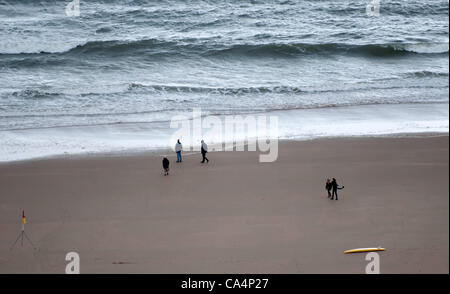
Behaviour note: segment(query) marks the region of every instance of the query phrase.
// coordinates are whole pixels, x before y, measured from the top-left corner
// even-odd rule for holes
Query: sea
[[[174,145],[170,123],[177,116],[193,117],[193,109],[201,109],[202,116],[278,116],[278,139],[306,140],[324,137],[399,135],[413,133],[449,133],[449,0],[366,0],[362,1],[318,0],[204,0],[0,0],[0,161],[5,162],[52,156],[165,149]],[[193,141],[214,142],[215,138],[199,138]]]

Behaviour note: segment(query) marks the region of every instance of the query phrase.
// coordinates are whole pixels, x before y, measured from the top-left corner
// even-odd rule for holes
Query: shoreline
[[[162,148],[157,148],[145,150],[139,149],[132,149],[119,151],[101,152],[103,151],[95,152],[78,153],[70,154],[60,154],[14,160],[6,161],[0,161],[0,167],[2,166],[18,164],[30,162],[53,160],[71,160],[95,158],[121,157],[146,156],[154,156],[173,155],[174,151],[170,148],[160,147]],[[300,138],[278,139],[279,143],[298,142],[324,140],[337,139],[335,140],[344,139],[385,138],[422,138],[445,137],[449,136],[449,132],[421,132],[417,133],[401,133],[387,134],[371,135],[339,136],[328,136],[309,138]],[[200,152],[190,150],[185,152],[196,154]],[[212,152],[224,152],[222,151],[209,151]],[[259,154],[259,150],[255,152]],[[235,152],[242,152],[240,151],[232,151]]]
[[[342,253],[351,248],[383,246],[387,250],[380,253],[382,273],[448,273],[449,235],[449,136],[406,138],[344,138],[280,142],[278,160],[272,163],[258,163],[258,152],[214,152],[209,154],[210,164],[200,164],[200,154],[185,156],[182,164],[174,163],[175,153],[171,155],[170,176],[163,177],[160,157],[144,155],[47,159],[0,166],[0,273],[65,273],[64,255],[73,250],[80,254],[82,273],[363,273],[367,263],[362,254],[348,255]],[[23,208],[27,217],[27,233],[39,249],[34,252],[27,243],[9,250],[20,229],[20,217]],[[335,177],[345,189],[339,191],[339,201],[327,199],[324,183],[327,177]]]
[[[317,138],[371,136],[399,136],[403,134],[422,133],[443,133],[448,134],[448,103],[442,104],[391,104],[339,107],[324,109],[306,109],[280,110],[252,115],[256,116],[263,115],[266,119],[278,116],[277,132],[272,135],[272,128],[269,136],[290,140],[309,140]],[[173,128],[166,122],[151,122],[147,123],[123,123],[112,125],[93,125],[81,127],[61,127],[13,131],[0,131],[0,139],[3,143],[0,147],[0,162],[24,160],[35,158],[53,157],[66,154],[73,155],[92,153],[96,154],[107,153],[133,153],[145,151],[150,149],[163,151],[173,145],[171,135],[180,130],[179,126]],[[189,135],[181,138],[184,145],[198,145],[202,137],[210,145],[225,141],[224,132],[228,116],[224,115],[219,116],[221,132],[210,133],[204,125],[195,138]],[[235,140],[241,141],[249,137],[266,136],[264,134],[240,132],[233,134]],[[195,123],[188,115],[186,123],[190,129]],[[208,137],[203,137],[202,133]]]

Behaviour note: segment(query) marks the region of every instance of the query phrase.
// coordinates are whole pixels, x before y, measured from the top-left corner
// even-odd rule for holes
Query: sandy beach
[[[278,161],[271,163],[258,163],[258,152],[209,152],[210,164],[200,164],[200,154],[185,155],[183,164],[175,163],[175,154],[170,152],[171,170],[167,178],[162,175],[161,154],[110,155],[34,160],[0,164],[0,273],[65,273],[65,254],[71,251],[79,252],[81,262],[81,273],[364,273],[367,262],[364,254],[345,255],[343,251],[354,248],[383,246],[387,250],[380,253],[381,273],[449,273],[449,136],[435,137],[322,139],[298,142],[290,141],[280,143]],[[324,186],[327,177],[336,177],[339,184],[345,186],[338,201],[328,200]],[[26,232],[38,250],[33,250],[28,242],[10,247],[20,232],[22,208],[27,216]]]

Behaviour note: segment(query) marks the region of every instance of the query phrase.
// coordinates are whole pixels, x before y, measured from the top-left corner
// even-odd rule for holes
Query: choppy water
[[[63,153],[158,147],[167,146],[168,122],[173,115],[190,113],[193,107],[201,107],[204,114],[275,113],[281,117],[280,135],[289,138],[424,131],[448,132],[449,36],[448,0],[405,0],[381,1],[380,17],[367,17],[365,9],[368,1],[216,1],[81,0],[80,17],[67,17],[64,7],[71,1],[0,0],[0,161]],[[326,116],[334,126],[317,127],[313,122]],[[355,121],[360,126],[356,128],[347,121]]]

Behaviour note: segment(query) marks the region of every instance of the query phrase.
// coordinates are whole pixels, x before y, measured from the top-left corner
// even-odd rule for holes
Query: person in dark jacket
[[[331,196],[331,188],[332,190],[331,180],[329,179],[327,179],[325,187],[328,193],[328,198],[332,197]]]
[[[205,161],[206,160],[209,164],[209,160],[206,156],[207,151],[208,153],[207,145],[204,141],[203,139],[201,142],[201,149],[202,159],[201,163],[204,163]]]
[[[333,200],[334,198],[334,196],[336,196],[336,200],[338,200],[338,196],[337,191],[339,189],[344,189],[344,186],[340,187],[339,186],[337,183],[336,179],[334,178],[333,178],[331,183],[332,189],[332,195],[330,199]]]
[[[168,175],[169,173],[169,166],[170,162],[169,161],[165,156],[162,161],[163,168],[164,172],[164,176]]]

